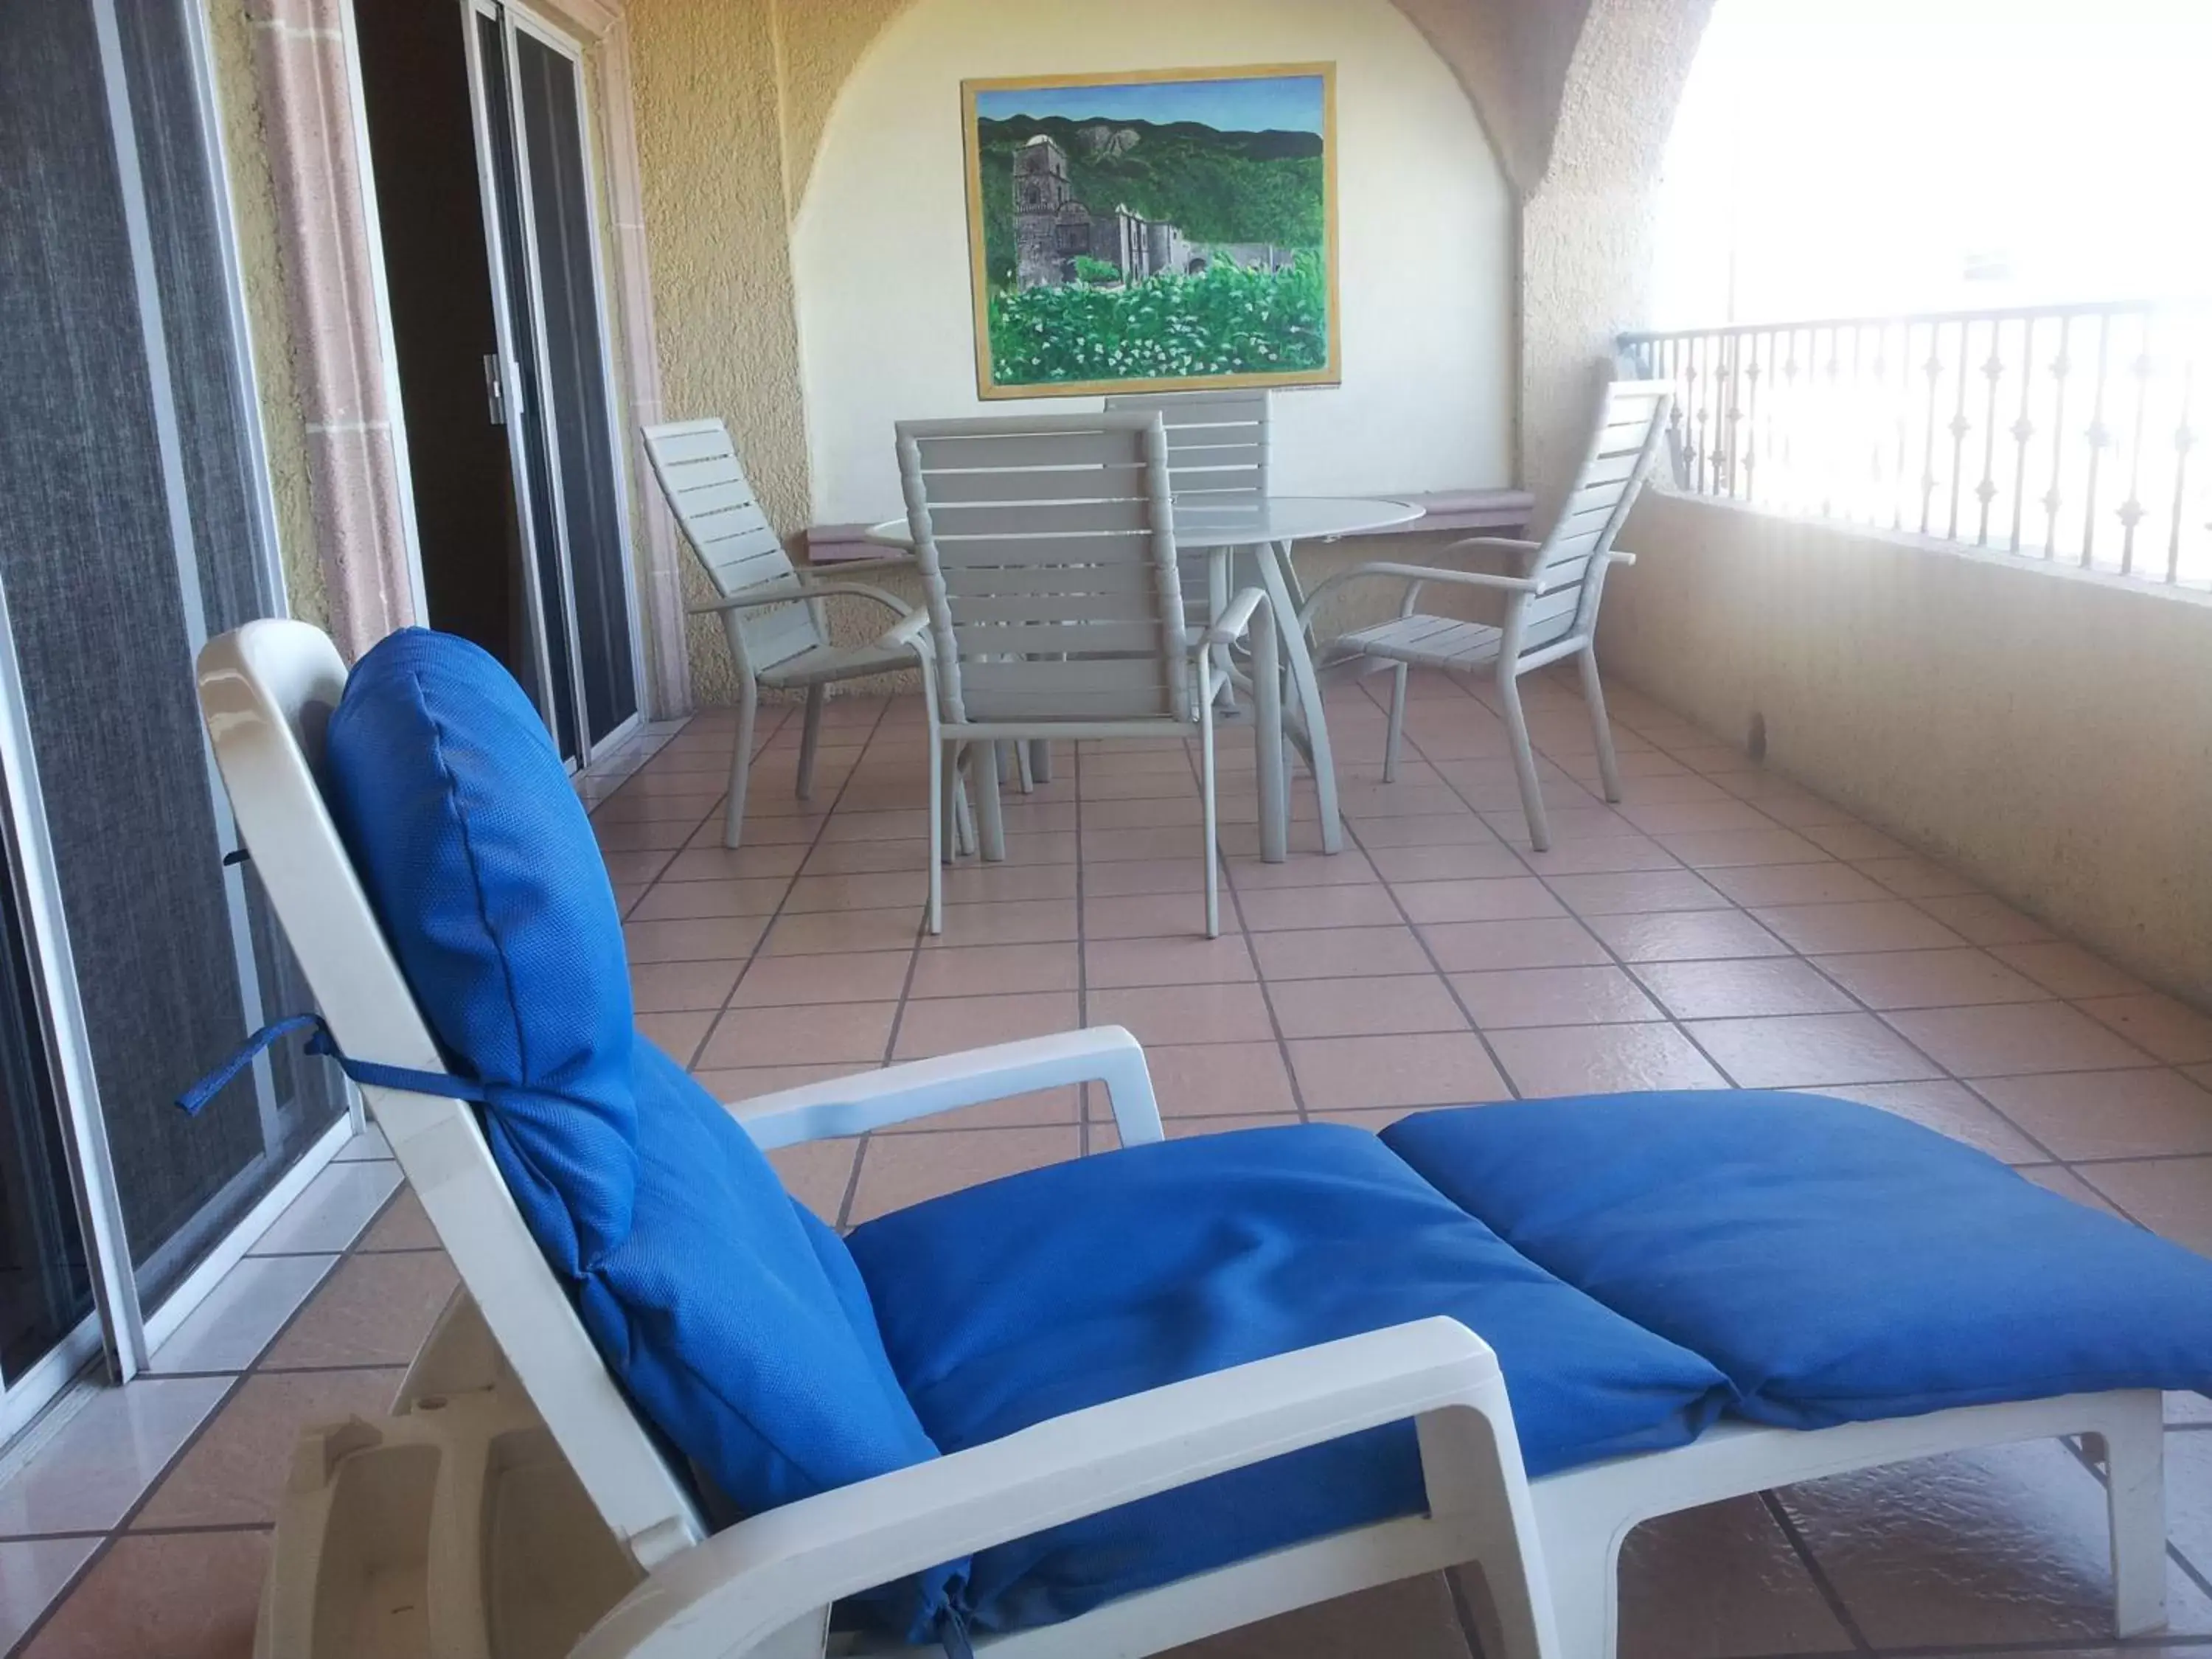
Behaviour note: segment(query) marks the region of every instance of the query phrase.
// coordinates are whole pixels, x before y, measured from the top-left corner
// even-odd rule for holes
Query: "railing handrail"
[[[1888,325],[2026,320],[2031,319],[2110,316],[2142,313],[2182,312],[2212,308],[2212,297],[2172,297],[2158,299],[2060,303],[2046,305],[1923,312],[1903,312],[1853,316],[1793,319],[1659,331],[1624,331],[1616,337],[1622,347],[1680,340],[1715,338],[1812,329],[1859,328]]]

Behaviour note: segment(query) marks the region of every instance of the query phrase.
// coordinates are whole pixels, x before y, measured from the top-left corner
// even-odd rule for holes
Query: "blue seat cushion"
[[[1818,1097],[1751,1091],[1648,1094],[1527,1102],[1424,1113],[1389,1127],[1382,1139],[1434,1185],[1534,1261],[1637,1323],[1711,1359],[1735,1383],[1744,1418],[1786,1427],[1814,1428],[1964,1406],[2124,1389],[2201,1389],[2212,1383],[2212,1261],[2043,1189],[1978,1151],[1874,1107]]]
[[[327,729],[322,785],[331,811],[409,983],[453,1073],[483,1085],[486,1139],[520,1210],[611,1370],[662,1433],[738,1508],[754,1512],[910,1465],[938,1455],[893,1376],[859,1273],[839,1238],[792,1200],[746,1133],[678,1066],[635,1033],[621,923],[591,826],[537,712],[504,668],[474,645],[449,635],[410,629],[385,639],[359,662]]]
[[[848,1241],[874,1304],[891,1363],[934,1442],[951,1453],[1085,1407],[1311,1345],[1436,1315],[1459,1318],[1500,1355],[1526,1463],[1532,1475],[1616,1453],[1679,1445],[1695,1437],[1729,1396],[1725,1379],[1698,1356],[1644,1332],[1536,1267],[1431,1188],[1364,1130],[1310,1124],[1158,1143],[1026,1173],[929,1201],[862,1224]],[[980,1627],[1001,1630],[1070,1617],[1107,1600],[1297,1541],[1423,1510],[1424,1493],[1413,1425],[1401,1423],[1293,1454],[979,1553],[967,1587],[970,1615]]]

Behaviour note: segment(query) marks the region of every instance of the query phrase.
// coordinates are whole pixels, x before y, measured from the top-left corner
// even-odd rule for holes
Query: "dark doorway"
[[[465,50],[465,15],[453,0],[386,0],[356,9],[364,98],[421,553],[431,625],[470,638],[501,659],[536,696],[538,690],[508,444],[499,394],[499,341],[477,165],[477,143]]]

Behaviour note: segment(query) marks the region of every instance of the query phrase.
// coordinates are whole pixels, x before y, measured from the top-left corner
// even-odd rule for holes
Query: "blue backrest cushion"
[[[750,1137],[679,1066],[635,1032],[621,924],[591,825],[537,713],[505,668],[472,644],[447,635],[407,629],[364,655],[327,727],[323,784],[326,799],[414,994],[454,1072],[485,1085],[483,1120],[495,1158],[532,1234],[576,1299],[582,1319],[610,1367],[661,1431],[740,1509],[757,1511],[937,1455],[893,1376],[861,1279],[841,1240],[790,1199]]]
[[[1870,1105],[1818,1097],[1742,1091],[1662,1093],[1526,1102],[1425,1113],[1391,1125],[1382,1138],[1431,1183],[1538,1263],[1642,1326],[1711,1359],[1736,1384],[1742,1416],[1781,1426],[1813,1428],[1958,1407],[2120,1389],[2203,1389],[2212,1383],[2212,1261],[2039,1187],[1979,1151]]]

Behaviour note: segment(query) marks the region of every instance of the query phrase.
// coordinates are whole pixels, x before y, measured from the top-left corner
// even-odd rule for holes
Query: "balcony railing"
[[[1863,523],[2166,584],[2212,588],[2212,498],[2193,421],[2212,392],[2212,307],[2109,303],[1831,319],[1622,336],[1621,350],[1638,374],[1674,383],[1674,452],[1679,488],[1791,512]]]

